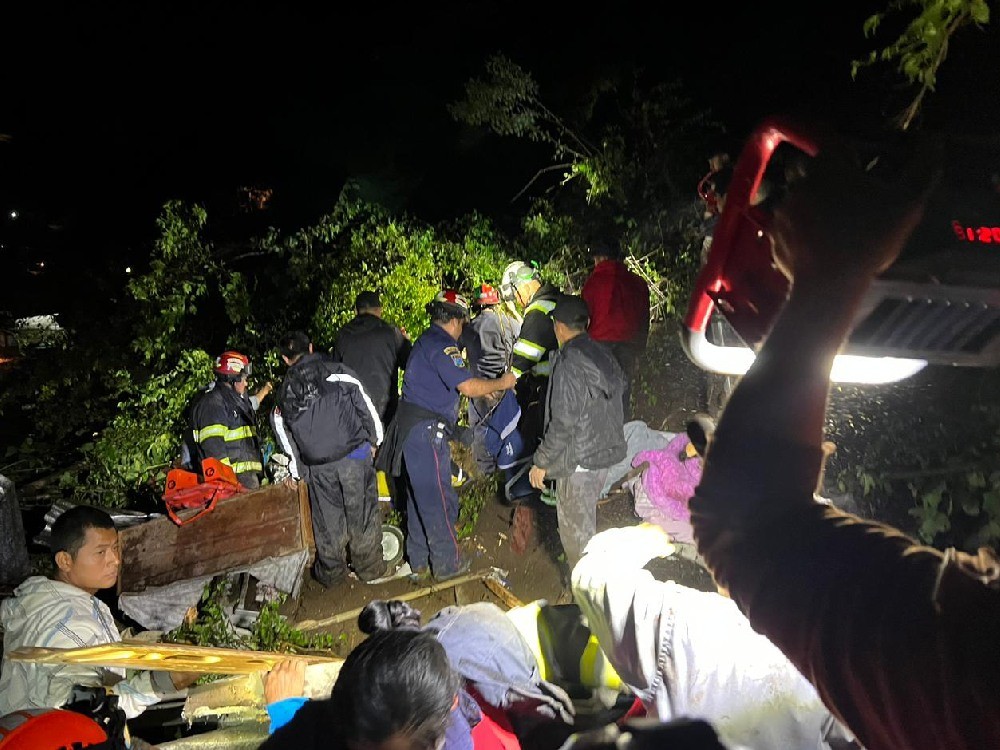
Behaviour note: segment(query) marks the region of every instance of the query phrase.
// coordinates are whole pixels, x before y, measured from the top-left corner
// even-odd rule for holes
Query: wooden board
[[[28,661],[45,664],[87,664],[97,666],[166,671],[179,671],[212,674],[249,674],[268,671],[281,661],[292,655],[275,652],[261,652],[166,643],[150,643],[133,639],[97,646],[67,649],[28,647],[16,649],[4,655],[12,661]],[[343,659],[310,655],[294,655],[310,664],[330,664],[341,663]]]
[[[118,593],[137,593],[153,586],[241,569],[268,557],[278,557],[308,548],[311,562],[315,552],[307,489],[304,482],[299,482],[297,490],[279,483],[221,501],[210,513],[187,525],[179,526],[166,517],[154,520],[121,530],[122,565]]]

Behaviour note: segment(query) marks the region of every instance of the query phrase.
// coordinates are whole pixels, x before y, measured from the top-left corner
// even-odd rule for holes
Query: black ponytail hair
[[[385,600],[375,599],[366,604],[358,618],[359,629],[366,634],[371,634],[383,630],[406,629],[419,629],[421,625],[421,612],[405,602],[397,600]]]

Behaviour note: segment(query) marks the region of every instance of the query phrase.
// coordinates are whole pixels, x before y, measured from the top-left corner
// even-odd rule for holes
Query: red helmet
[[[79,746],[87,747],[107,742],[108,736],[100,724],[88,717],[70,710],[60,709],[23,709],[0,717],[0,747],[4,750],[55,750],[59,748]]]
[[[229,350],[223,353],[216,359],[215,363],[214,372],[219,375],[235,381],[240,379],[244,374],[250,375],[252,370],[250,362],[248,357],[236,351]]]
[[[488,284],[482,284],[477,299],[477,303],[480,305],[492,305],[499,304],[499,296],[497,290]]]
[[[457,292],[450,289],[444,289],[435,296],[434,302],[441,304],[448,308],[453,312],[457,312],[465,317],[469,317],[470,306],[468,300]]]

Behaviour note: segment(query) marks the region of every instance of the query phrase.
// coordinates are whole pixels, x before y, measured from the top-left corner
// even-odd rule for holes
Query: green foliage
[[[163,640],[167,642],[248,650],[287,653],[300,653],[305,651],[333,649],[337,644],[337,639],[330,635],[311,636],[293,628],[279,611],[286,595],[264,604],[248,633],[237,631],[229,618],[233,581],[232,577],[219,577],[207,583],[197,607],[197,617],[164,634]]]
[[[153,366],[176,358],[195,334],[193,330],[201,301],[210,293],[210,280],[221,277],[221,271],[202,235],[207,221],[206,211],[198,205],[187,205],[179,201],[169,201],[156,221],[161,234],[155,243],[148,273],[131,279],[128,291],[139,307],[135,323],[136,329],[132,349],[140,355],[144,364]]]
[[[558,159],[583,160],[594,153],[594,149],[569,128],[563,121],[541,101],[539,87],[533,76],[501,53],[488,58],[485,64],[487,79],[473,78],[465,84],[465,100],[449,104],[448,109],[454,118],[472,125],[487,126],[500,136],[513,136],[550,145]]]
[[[905,528],[908,520],[915,525],[911,531],[927,543],[955,546],[969,550],[1000,541],[1000,407],[1000,377],[996,372],[951,368],[930,368],[907,381],[878,388],[838,385],[832,391],[826,434],[839,446],[831,460],[827,475],[836,482],[839,490],[850,492],[868,505],[870,514],[884,519],[888,508],[910,501],[909,518],[888,518],[890,522]]]
[[[894,19],[906,18],[902,32],[885,47],[870,52],[865,59],[852,61],[851,77],[856,77],[861,69],[882,62],[895,63],[899,72],[904,76],[908,83],[917,87],[917,94],[898,119],[901,129],[907,129],[916,116],[927,93],[934,91],[938,72],[947,57],[950,42],[959,31],[969,26],[980,26],[990,23],[990,10],[988,0],[891,0],[887,11],[870,16],[864,23],[863,30],[866,37],[873,37],[882,27],[887,17],[898,14]]]
[[[164,372],[141,379],[124,370],[118,373],[123,397],[115,416],[95,441],[84,448],[85,463],[74,493],[79,500],[109,506],[125,506],[139,486],[151,486],[154,497],[162,493],[163,479],[172,461],[179,455],[183,433],[187,429],[185,414],[187,407],[212,379],[213,358],[202,350],[181,351],[174,366]]]
[[[459,540],[470,537],[475,531],[479,516],[486,504],[496,502],[497,498],[501,497],[503,480],[501,472],[470,481],[462,487],[458,494],[459,498],[459,517],[457,525]]]
[[[486,126],[498,135],[518,137],[551,146],[551,162],[541,166],[522,194],[547,175],[558,174],[559,180],[534,198],[523,223],[522,243],[529,254],[543,262],[548,280],[578,291],[590,265],[581,249],[597,236],[623,245],[651,283],[655,315],[674,316],[682,308],[700,261],[701,246],[706,230],[693,189],[710,153],[709,145],[723,130],[709,113],[698,110],[684,94],[680,81],[645,85],[639,74],[624,80],[603,80],[596,83],[579,122],[572,123],[547,106],[532,75],[499,54],[486,60],[486,79],[474,78],[466,84],[465,99],[449,106],[454,118],[473,126]]]

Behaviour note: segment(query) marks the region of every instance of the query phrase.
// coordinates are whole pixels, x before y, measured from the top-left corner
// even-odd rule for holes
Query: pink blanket
[[[637,466],[645,462],[650,463],[641,476],[642,492],[661,516],[675,528],[690,526],[690,513],[688,502],[701,478],[702,463],[699,457],[686,458],[686,448],[690,441],[685,433],[679,433],[663,449],[639,452],[633,457],[632,466]]]

